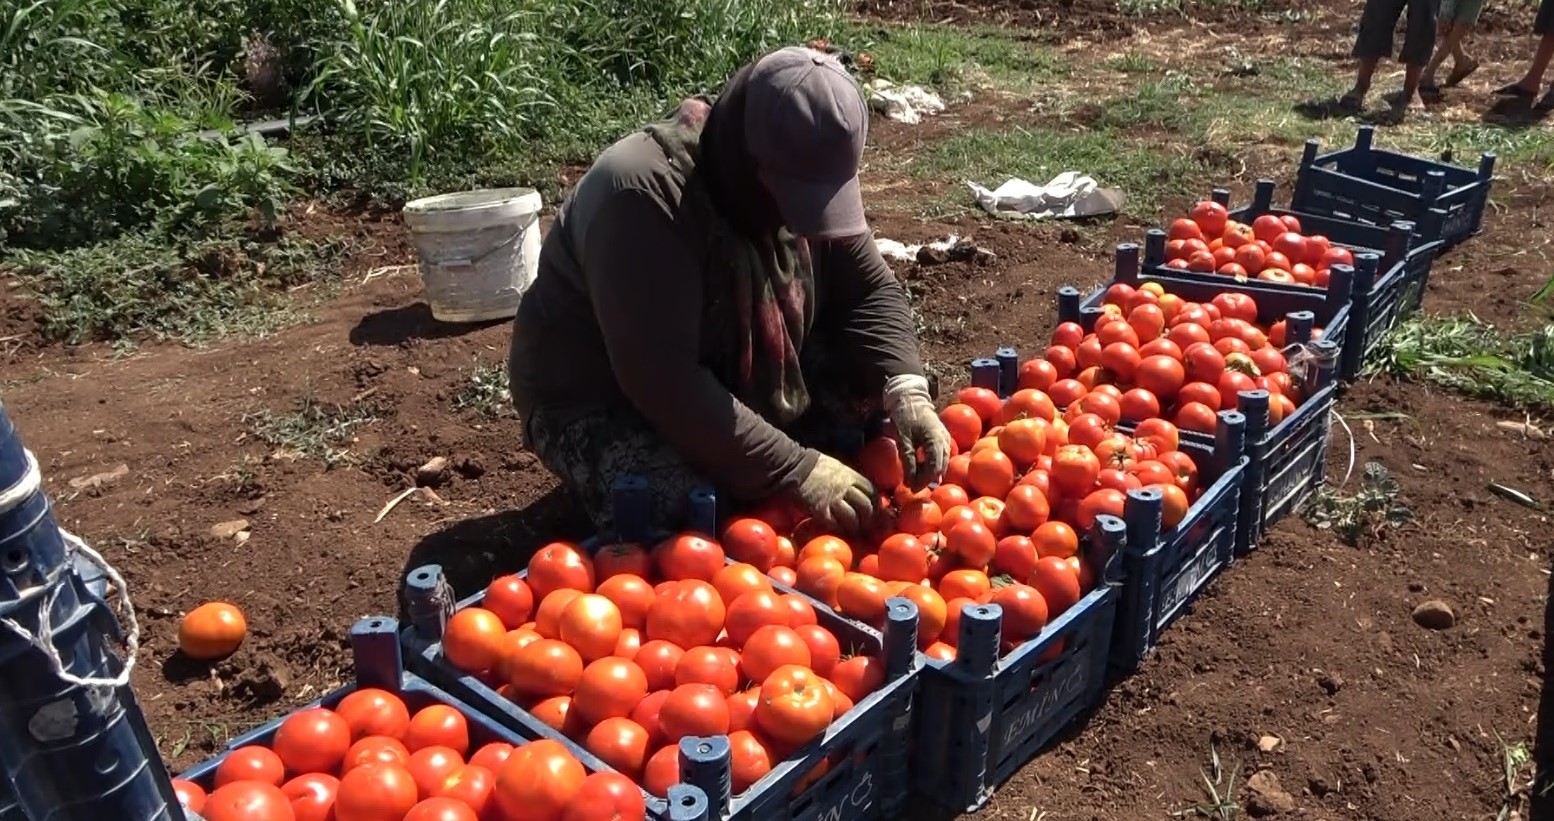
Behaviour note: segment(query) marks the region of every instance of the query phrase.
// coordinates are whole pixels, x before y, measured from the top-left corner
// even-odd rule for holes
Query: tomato
[[[236,651],[246,636],[247,628],[246,620],[241,610],[233,604],[222,602],[208,602],[197,607],[185,615],[179,625],[179,648],[183,654],[193,659],[210,660],[226,657]]]
[[[249,745],[231,751],[217,768],[214,777],[214,783],[217,788],[239,781],[256,781],[278,786],[285,780],[285,765],[281,758],[271,749],[255,745]]]
[[[574,589],[564,588],[552,592],[541,600],[535,613],[532,629],[544,638],[558,639],[560,635],[560,624],[561,614],[572,601],[584,593]]]
[[[633,630],[640,631],[645,625],[647,612],[656,596],[652,586],[641,576],[623,573],[611,576],[600,582],[597,588],[598,595],[607,599],[614,604],[619,614],[623,630]]]
[[[769,589],[746,593],[733,600],[727,609],[726,628],[729,639],[737,646],[742,646],[756,630],[767,625],[788,623],[789,613],[782,596]]]
[[[337,771],[351,746],[351,732],[349,724],[334,711],[324,708],[312,708],[297,712],[284,720],[277,731],[271,747],[292,773],[331,772]]]
[[[923,535],[939,529],[942,521],[942,509],[932,498],[909,500],[901,505],[897,513],[896,529],[902,534]]]
[[[377,764],[356,768],[346,773],[340,780],[334,807],[336,821],[400,821],[418,803],[418,788],[409,770],[395,765]]]
[[[808,644],[795,629],[785,626],[769,625],[758,630],[745,645],[740,667],[748,680],[762,682],[777,669],[786,665],[811,667],[812,659]]]
[[[644,774],[641,784],[643,789],[659,798],[665,798],[669,788],[680,782],[679,755],[677,746],[672,745],[661,748],[653,754],[644,770]]]
[[[759,687],[734,693],[727,698],[727,703],[730,716],[730,733],[750,729],[754,726],[754,710],[759,701]]]
[[[583,746],[615,769],[634,778],[639,777],[646,764],[650,751],[651,736],[647,730],[630,718],[612,717],[602,721],[590,729]]]
[[[1032,389],[1044,392],[1058,378],[1057,369],[1049,362],[1040,358],[1028,360],[1022,363],[1018,372],[1018,388],[1023,389]]]
[[[345,696],[334,709],[349,726],[352,740],[357,741],[370,736],[385,736],[395,739],[402,739],[408,730],[410,722],[410,714],[403,701],[397,696],[384,690],[375,688],[361,688]]]
[[[404,816],[403,821],[479,821],[477,814],[470,807],[459,801],[449,798],[432,797],[419,802]]]
[[[696,579],[687,579],[669,585],[655,599],[648,612],[644,636],[649,640],[664,639],[685,648],[714,644],[723,628],[726,616],[726,607],[716,590],[709,582]]]
[[[1077,445],[1065,445],[1059,449],[1054,458],[1050,475],[1052,486],[1062,494],[1077,496],[1086,492],[1095,484],[1101,468],[1100,462],[1095,453],[1088,448]]]
[[[493,795],[495,807],[511,821],[548,821],[559,817],[578,794],[587,774],[581,763],[559,742],[547,739],[531,742],[517,749],[497,774],[496,786]]]
[[[469,672],[481,672],[495,668],[503,653],[503,640],[509,629],[495,613],[480,607],[467,607],[454,613],[445,626],[443,641],[444,652],[450,662],[462,670]]]
[[[384,763],[404,766],[408,764],[410,753],[403,743],[396,738],[385,736],[368,736],[354,743],[349,749],[340,766],[341,773],[356,767],[374,763]]]
[[[509,683],[519,692],[535,698],[568,694],[576,687],[584,671],[583,657],[570,645],[557,639],[542,639],[526,645],[513,654],[509,665]]]
[[[205,821],[293,821],[294,817],[290,801],[280,788],[267,782],[244,780],[239,780],[220,786],[207,797],[200,812]]]
[[[1002,609],[1001,635],[1004,642],[1020,643],[1037,635],[1048,623],[1048,606],[1041,594],[1033,587],[1023,584],[1012,584],[994,590],[989,603],[999,605]]]
[[[932,643],[923,650],[924,654],[930,658],[942,661],[949,662],[954,661],[956,657],[956,651],[954,646],[941,641],[937,641]]]
[[[509,631],[518,628],[531,618],[535,604],[534,594],[526,582],[516,574],[509,574],[494,579],[486,589],[482,607],[496,614]]]
[[[698,683],[715,686],[725,695],[731,694],[737,690],[740,682],[739,659],[732,656],[723,648],[701,646],[687,650],[675,668],[675,685]]]
[[[696,579],[710,582],[716,573],[725,563],[725,552],[720,544],[695,533],[683,533],[665,540],[653,549],[652,555],[655,566],[661,578],[673,581]]]
[[[919,646],[925,646],[940,635],[947,620],[947,604],[942,595],[925,584],[908,584],[895,594],[910,601],[917,606],[919,613]],[[812,669],[816,669],[817,674],[824,676],[819,670],[819,665],[811,665]]]
[[[739,795],[771,771],[775,756],[767,748],[756,734],[746,730],[741,730],[730,733],[732,790],[734,795]]]
[[[1210,237],[1216,237],[1224,233],[1229,219],[1227,210],[1225,206],[1213,200],[1204,200],[1195,204],[1190,212],[1192,220],[1201,228],[1203,234]]]
[[[1050,515],[1050,505],[1045,495],[1040,488],[1032,484],[1021,483],[1011,490],[1005,501],[1003,519],[1014,532],[1030,532],[1048,519]]]
[[[832,721],[835,709],[834,702],[822,679],[810,669],[796,665],[785,665],[776,669],[762,682],[760,701],[756,709],[756,720],[764,734],[777,741],[795,747],[805,744],[822,734]]]
[[[1174,528],[1182,522],[1188,511],[1190,504],[1187,494],[1182,488],[1173,483],[1156,485],[1162,493],[1163,498],[1162,517],[1162,527],[1168,530]]]
[[[917,536],[909,533],[898,533],[888,537],[881,543],[878,551],[879,577],[887,581],[917,581],[926,577],[929,563],[928,547]]]
[[[489,768],[472,762],[455,769],[434,792],[434,797],[457,800],[475,811],[479,815],[487,814],[495,784],[495,773]]]
[[[645,801],[640,790],[630,779],[618,773],[600,772],[586,776],[560,821],[643,821],[646,815]]]
[[[1195,463],[1189,455],[1180,451],[1173,451],[1160,454],[1160,461],[1170,468],[1175,476],[1177,486],[1190,493],[1194,492],[1196,488],[1198,471]]]
[[[884,625],[887,598],[889,593],[885,582],[866,574],[849,572],[844,575],[836,590],[837,608],[842,614],[880,628]]]
[[[664,701],[659,714],[659,725],[665,741],[672,745],[687,736],[710,736],[727,734],[730,720],[726,695],[712,684],[692,683],[676,686]]]
[[[634,543],[614,543],[600,547],[592,556],[596,580],[601,583],[608,579],[623,575],[631,575],[644,578],[652,574],[652,562],[650,556],[642,546]]]
[[[624,626],[622,614],[613,601],[604,596],[596,594],[583,594],[576,597],[563,609],[558,626],[560,639],[575,648],[586,663],[612,655]]]
[[[1320,268],[1330,268],[1336,265],[1354,266],[1354,258],[1352,252],[1345,248],[1339,247],[1329,247],[1324,252],[1319,265],[1314,266]]]
[[[972,569],[951,570],[938,582],[938,590],[946,600],[964,597],[979,601],[991,591],[991,584],[985,572]]]
[[[633,710],[630,718],[649,733],[651,749],[662,745],[664,741],[660,720],[661,710],[671,692],[667,689],[653,691],[640,702]]]
[[[993,533],[982,522],[962,522],[955,525],[946,535],[946,544],[949,551],[957,555],[967,564],[973,567],[987,566],[995,554],[997,541]]]
[[[884,685],[884,667],[881,661],[871,656],[853,656],[837,665],[830,680],[853,704],[861,702]]]
[[[1043,418],[1018,418],[1007,423],[997,437],[999,448],[1014,462],[1019,465],[1028,465],[1032,463],[1044,453],[1046,448],[1046,432],[1050,422]]]
[[[584,670],[573,694],[575,708],[582,720],[590,726],[608,718],[628,716],[633,708],[649,691],[649,683],[645,672],[634,662],[623,658],[607,657],[592,661]]]
[[[720,540],[727,554],[736,561],[752,565],[764,573],[776,566],[779,554],[778,534],[768,522],[752,518],[740,518],[732,521],[724,528]]]
[[[857,456],[859,472],[869,479],[877,490],[888,493],[904,483],[904,469],[899,449],[896,440],[886,436],[877,436],[867,441]]]
[[[199,813],[207,799],[206,791],[197,784],[184,779],[174,778],[172,784],[176,798],[185,809],[192,812]]]
[[[297,777],[286,783],[281,790],[290,803],[295,821],[334,821],[333,809],[340,781],[332,775],[321,773],[308,773]]]
[[[809,652],[810,666],[817,674],[828,678],[841,659],[841,647],[839,641],[831,631],[813,623],[796,626],[792,628]]]
[[[853,566],[854,555],[852,547],[842,538],[831,535],[821,535],[807,541],[797,556],[800,561],[815,557],[828,557],[836,559],[845,567],[849,568]]]
[[[1011,459],[1001,451],[994,449],[988,449],[976,454],[971,457],[968,475],[971,488],[981,495],[1002,499],[1015,484],[1015,467]]]
[[[1051,340],[1051,345],[1066,347],[1070,349],[1076,348],[1085,336],[1083,328],[1075,322],[1062,322],[1054,329]]]
[[[1041,594],[1042,598],[1049,608],[1049,616],[1055,619],[1079,602],[1083,595],[1079,577],[1067,560],[1055,557],[1047,557],[1038,560],[1032,573],[1027,577],[1027,583]]]
[[[593,592],[596,581],[592,561],[575,545],[565,542],[551,542],[535,553],[528,565],[527,582],[536,600],[542,602],[550,593],[560,589],[571,589],[583,592]]]
[[[983,420],[976,410],[968,405],[953,402],[940,412],[940,418],[957,446],[962,450],[968,449],[982,434],[984,427]]]
[[[1091,492],[1080,501],[1076,524],[1081,532],[1088,532],[1093,526],[1098,516],[1104,514],[1122,518],[1127,496],[1121,491],[1111,488],[1104,488]]]
[[[1034,543],[1030,537],[1022,535],[1011,535],[999,540],[992,563],[993,572],[1010,575],[1017,579],[1027,578],[1034,569],[1037,558],[1037,551]]]
[[[1204,232],[1200,224],[1193,220],[1182,218],[1178,218],[1173,221],[1169,229],[1168,238],[1181,240],[1194,239],[1200,239],[1204,238]]]
[[[674,685],[676,667],[685,653],[683,649],[670,642],[662,640],[653,640],[643,644],[632,659],[644,675],[648,689],[653,690],[665,689]]]
[[[469,765],[484,768],[494,774],[513,752],[514,746],[504,742],[491,742],[481,747],[469,760]]]
[[[465,764],[459,753],[449,747],[429,746],[415,751],[411,756],[407,766],[417,786],[419,797],[424,798],[433,795],[452,774]]]
[[[737,563],[727,564],[716,572],[712,582],[724,604],[732,603],[744,593],[771,589],[770,579],[752,564]]]
[[[1004,533],[1008,527],[1004,520],[1005,509],[1006,505],[1002,499],[983,496],[973,501],[970,507],[977,515],[978,519],[996,538]]]
[[[800,591],[815,598],[824,604],[834,607],[837,602],[837,591],[847,570],[846,566],[834,558],[823,556],[817,556],[801,561],[797,569],[795,587]]]
[[[964,387],[957,393],[957,401],[972,408],[976,411],[984,426],[992,424],[1003,404],[997,393],[989,389],[977,387]]]

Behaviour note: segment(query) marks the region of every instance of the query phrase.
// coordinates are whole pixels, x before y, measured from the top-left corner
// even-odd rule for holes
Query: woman
[[[873,515],[876,491],[862,475],[815,448],[825,431],[883,409],[897,428],[907,480],[918,488],[943,475],[950,438],[937,417],[922,370],[906,295],[875,248],[864,217],[857,171],[867,133],[868,109],[857,86],[834,57],[796,46],[771,53],[738,71],[718,97],[686,100],[674,117],[623,138],[604,152],[566,200],[542,248],[538,276],[517,311],[509,365],[513,395],[531,449],[577,495],[600,530],[611,528],[610,484],[623,473],[645,476],[653,493],[653,526],[678,526],[689,489],[704,482],[741,501],[785,493],[820,521],[848,531]]]

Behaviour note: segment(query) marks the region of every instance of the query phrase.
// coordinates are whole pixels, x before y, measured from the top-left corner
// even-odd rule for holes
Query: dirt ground
[[[585,522],[525,449],[514,417],[460,406],[477,367],[501,367],[511,332],[506,322],[459,328],[434,322],[422,298],[407,232],[395,216],[298,214],[291,231],[352,234],[357,250],[345,266],[349,288],[313,311],[315,320],[266,338],[195,349],[152,343],[124,357],[105,347],[62,348],[37,341],[35,307],[0,289],[0,393],[42,465],[62,524],[96,544],[126,575],[147,634],[134,684],[171,768],[193,765],[234,735],[336,686],[350,676],[346,631],[358,617],[395,612],[398,586],[407,568],[440,561],[462,594],[520,563],[544,540],[584,535]],[[1006,783],[982,815],[1002,819],[1106,819],[1214,817],[1204,779],[1214,750],[1235,786],[1227,800],[1259,816],[1404,820],[1494,818],[1507,800],[1505,757],[1539,733],[1549,579],[1548,518],[1487,492],[1489,480],[1539,493],[1554,476],[1552,451],[1495,425],[1518,414],[1411,385],[1376,383],[1352,386],[1339,405],[1347,427],[1335,428],[1329,475],[1335,479],[1373,459],[1390,468],[1418,521],[1356,548],[1294,519],[1279,525],[1254,555],[1235,565],[1167,636],[1161,649],[1066,740]],[[925,319],[924,356],[949,385],[967,360],[1007,343],[1032,352],[1046,345],[1060,284],[1096,285],[1108,277],[1112,244],[1138,238],[1142,225],[1026,226],[971,218],[925,223],[887,205],[917,201],[958,183],[866,177],[878,235],[913,243],[968,233],[993,261],[896,266]],[[1548,266],[1508,251],[1550,227],[1535,207],[1554,191],[1519,179],[1500,193],[1484,234],[1438,262],[1425,307],[1513,325]],[[869,0],[867,11],[884,17],[1028,25],[1040,39],[1082,50],[1081,38],[1125,41],[1144,24],[1115,12],[1112,0],[969,0],[958,4]],[[1302,52],[1342,57],[1358,3],[1269,1],[1266,15],[1249,17],[1231,4],[1191,4],[1184,18],[1152,18],[1151,33],[1281,29]],[[211,668],[176,661],[178,615],[212,597],[240,602],[254,632],[236,656]],[[289,414],[305,404],[316,409],[315,426],[340,432],[327,459],[261,441],[255,414]],[[920,127],[876,123],[870,150],[889,154],[998,114],[976,100]],[[1526,53],[1525,13],[1511,18],[1489,13],[1482,50],[1514,64]],[[1434,598],[1455,610],[1456,626],[1437,633],[1414,624],[1412,609]],[[444,456],[448,466],[377,521],[386,502],[415,485],[418,466]],[[1254,170],[1289,182],[1290,165]],[[1185,207],[1197,192],[1183,192],[1169,207]],[[1276,15],[1299,6],[1298,23]]]

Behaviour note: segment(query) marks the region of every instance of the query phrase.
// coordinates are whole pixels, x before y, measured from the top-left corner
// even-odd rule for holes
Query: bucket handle
[[[458,258],[436,262],[424,263],[429,267],[435,269],[459,269],[470,268],[482,262],[496,252],[509,246],[520,238],[530,227],[537,218],[537,215],[529,215],[510,236],[478,255],[466,258]]]

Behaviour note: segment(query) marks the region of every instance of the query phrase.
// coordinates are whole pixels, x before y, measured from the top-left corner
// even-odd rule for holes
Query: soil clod
[[[1449,605],[1439,600],[1430,600],[1420,604],[1413,610],[1412,617],[1416,624],[1426,629],[1440,631],[1451,629],[1455,625],[1456,619],[1455,613]]]

